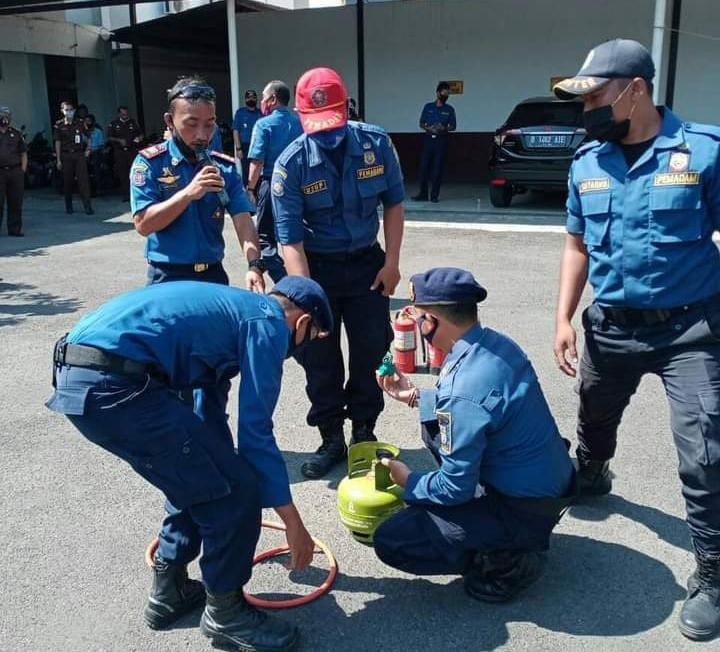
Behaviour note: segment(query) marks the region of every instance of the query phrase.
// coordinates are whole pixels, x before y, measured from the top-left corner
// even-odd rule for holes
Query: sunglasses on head
[[[216,94],[213,88],[207,85],[189,85],[173,93],[169,98],[167,102],[172,102],[173,100],[178,98],[191,100],[192,99],[202,99],[208,101],[215,101],[216,97]]]

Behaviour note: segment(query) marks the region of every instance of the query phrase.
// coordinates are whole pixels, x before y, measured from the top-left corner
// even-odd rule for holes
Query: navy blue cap
[[[301,276],[285,276],[273,286],[271,293],[283,294],[305,312],[311,315],[314,321],[321,330],[330,332],[333,328],[333,318],[328,299],[324,290],[315,280]]]
[[[581,68],[575,76],[556,83],[553,87],[553,91],[558,98],[565,100],[573,99],[578,96],[593,92],[601,88],[612,79],[619,78],[631,79],[639,77],[651,82],[655,75],[655,66],[649,51],[639,42],[627,39],[614,39],[601,44],[590,50]]]
[[[477,283],[473,275],[469,272],[458,268],[443,267],[431,269],[423,273],[412,275],[410,282],[410,299],[413,304],[422,305],[435,305],[482,302],[487,297],[487,291]]]

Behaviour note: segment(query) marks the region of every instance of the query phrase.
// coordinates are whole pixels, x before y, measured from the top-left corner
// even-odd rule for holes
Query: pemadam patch
[[[688,152],[678,151],[672,153],[669,159],[668,171],[674,173],[685,172],[689,169],[690,155]]]
[[[450,412],[438,412],[436,414],[439,428],[440,444],[439,448],[442,453],[448,454],[452,453],[452,416]]]

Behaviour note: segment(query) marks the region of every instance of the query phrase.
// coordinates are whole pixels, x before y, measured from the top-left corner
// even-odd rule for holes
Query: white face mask
[[[75,110],[73,109],[65,109],[62,111],[64,116],[69,119],[73,119],[75,115]]]

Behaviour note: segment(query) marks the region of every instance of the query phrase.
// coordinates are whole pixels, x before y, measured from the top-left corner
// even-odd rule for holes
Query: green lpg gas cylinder
[[[393,483],[388,468],[380,464],[380,457],[387,456],[397,458],[400,452],[398,448],[390,444],[379,442],[362,442],[352,446],[348,453],[348,476],[342,480],[337,490],[338,506],[341,521],[357,541],[367,545],[372,545],[374,532],[383,521],[404,507],[403,497],[403,488]]]

